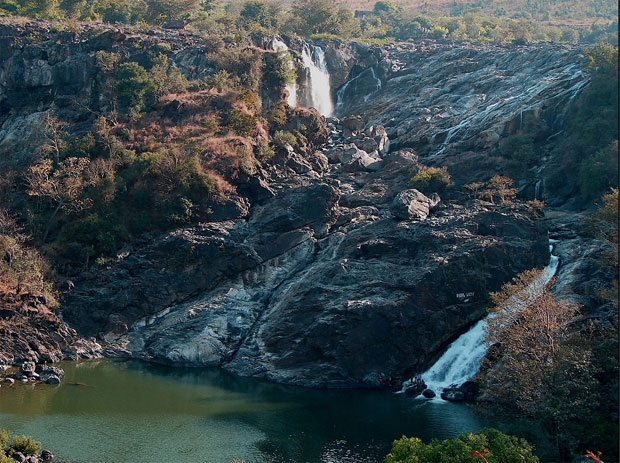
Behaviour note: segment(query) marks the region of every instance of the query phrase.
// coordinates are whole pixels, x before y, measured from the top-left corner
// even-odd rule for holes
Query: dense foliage
[[[406,2],[377,1],[372,10],[362,10],[354,12],[355,2],[337,3],[326,0],[295,0],[288,9],[277,3],[255,0],[226,3],[215,0],[174,0],[170,1],[150,0],[43,0],[6,0],[0,3],[0,13],[13,14],[52,19],[99,20],[112,23],[119,22],[134,24],[174,24],[183,28],[186,23],[193,29],[230,37],[244,33],[257,31],[373,40],[404,39],[430,37],[481,42],[504,42],[517,41],[606,42],[617,43],[617,6],[610,2],[595,2],[598,6],[572,4],[543,1],[529,1],[516,6],[513,2],[493,8],[487,4],[496,2],[454,2],[451,8],[432,7],[428,2],[409,9]]]
[[[483,462],[490,463],[536,463],[540,460],[533,453],[534,447],[524,439],[513,436],[507,435],[496,429],[490,428],[485,428],[477,433],[463,433],[454,439],[441,441],[434,439],[427,445],[420,439],[415,437],[411,438],[403,437],[393,443],[392,452],[385,458],[386,463],[479,463]]]
[[[210,219],[215,208],[234,192],[239,179],[254,173],[261,162],[267,162],[284,142],[305,147],[319,126],[305,124],[293,133],[285,130],[291,110],[282,99],[284,86],[294,75],[283,55],[240,45],[218,50],[208,56],[214,71],[200,80],[188,80],[168,57],[168,50],[159,44],[146,43],[137,48],[138,60],[130,59],[131,50],[97,51],[94,56],[97,98],[107,103],[96,111],[88,111],[89,121],[78,131],[50,109],[46,112],[41,125],[42,144],[33,149],[28,163],[8,161],[0,181],[0,193],[6,200],[0,213],[0,246],[12,259],[0,261],[2,281],[12,289],[27,281],[31,287],[42,288],[47,266],[30,245],[34,244],[56,263],[56,269],[69,274],[97,259],[101,263],[120,248],[146,233]],[[263,107],[263,97],[269,98],[270,107]],[[14,233],[20,226],[24,231],[19,236]]]

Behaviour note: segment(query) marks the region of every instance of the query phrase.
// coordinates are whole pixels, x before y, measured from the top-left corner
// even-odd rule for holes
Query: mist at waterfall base
[[[444,353],[421,377],[428,387],[439,394],[446,387],[458,387],[477,374],[488,347],[485,342],[488,320],[496,315],[492,314],[479,321],[451,344]],[[518,313],[527,307],[531,301],[538,297],[545,286],[556,273],[559,263],[559,258],[551,254],[550,261],[539,277],[528,286],[521,295],[512,296],[506,303],[508,310]],[[549,252],[553,252],[553,241],[550,240]]]

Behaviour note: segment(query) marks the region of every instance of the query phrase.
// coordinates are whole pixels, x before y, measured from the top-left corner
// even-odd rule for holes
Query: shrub
[[[273,147],[268,143],[262,143],[259,148],[260,157],[267,160],[272,158],[276,153]]]
[[[117,73],[117,83],[116,90],[119,103],[119,109],[121,114],[128,115],[132,118],[137,116],[145,107],[147,94],[155,91],[156,86],[148,72],[136,62],[129,62],[120,65]]]
[[[413,177],[411,179],[409,183],[412,187],[417,189],[426,194],[433,193],[440,193],[453,184],[452,178],[446,167],[424,167]]]
[[[288,105],[283,101],[273,106],[270,110],[267,117],[270,124],[274,127],[280,127],[284,126],[287,122],[288,118],[286,110]]]
[[[297,145],[297,137],[290,132],[286,131],[279,130],[274,133],[273,138],[274,143],[279,144],[277,145],[283,146],[286,144],[293,146],[293,147]]]
[[[618,187],[618,141],[616,140],[606,147],[599,150],[589,159],[584,161],[579,170],[579,182],[582,193],[590,198],[598,195],[602,192],[614,187]]]
[[[7,430],[3,429],[0,429],[0,451],[4,451],[8,449],[10,440],[10,434]]]
[[[516,134],[508,137],[500,144],[500,152],[505,157],[517,161],[526,165],[533,161],[535,157],[534,140],[531,136],[520,134]]]
[[[42,444],[31,437],[23,435],[21,436],[14,436],[12,440],[11,439],[10,449],[15,452],[20,452],[26,455],[34,454],[42,450]]]
[[[158,96],[161,96],[170,93],[180,93],[185,91],[189,84],[187,80],[178,67],[173,66],[165,54],[159,54],[152,60],[153,65],[150,71],[150,74]]]
[[[230,128],[237,134],[241,136],[249,137],[255,134],[257,120],[255,116],[246,113],[234,107],[228,114],[226,122],[226,125]]]
[[[404,437],[394,442],[391,453],[385,459],[386,463],[440,463],[444,462],[457,463],[479,463],[485,461],[489,463],[538,463],[539,459],[532,452],[535,447],[524,439],[513,436],[507,435],[496,429],[486,428],[477,433],[462,433],[456,439],[440,441],[434,438],[429,444],[424,444],[422,440],[416,437],[410,438]]]

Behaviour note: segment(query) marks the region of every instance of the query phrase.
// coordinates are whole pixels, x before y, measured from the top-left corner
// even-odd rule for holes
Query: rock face
[[[56,362],[62,360],[74,360],[80,358],[92,358],[100,356],[101,347],[97,342],[80,337],[76,331],[61,320],[56,313],[50,310],[44,297],[40,295],[22,293],[18,296],[12,293],[0,292],[0,364],[21,364],[21,374],[25,377],[37,377],[44,372],[39,369],[35,371],[35,363],[42,362]],[[59,374],[60,369],[54,369],[54,373]]]
[[[108,270],[83,275],[65,303],[65,317],[83,332],[102,335],[108,344],[108,353],[175,365],[220,366],[237,374],[314,387],[388,387],[422,370],[431,356],[456,332],[483,314],[487,295],[520,270],[544,265],[548,259],[546,227],[540,216],[528,205],[518,203],[502,206],[478,201],[441,203],[407,187],[410,177],[420,169],[415,155],[405,150],[375,157],[381,168],[374,170],[348,167],[367,153],[355,147],[337,148],[339,142],[332,142],[325,155],[303,155],[285,150],[263,174],[275,196],[253,205],[249,217],[176,230],[124,253]],[[344,128],[335,121],[330,122],[334,139],[347,146]],[[474,302],[463,303],[455,296],[463,291],[476,293]],[[294,169],[289,160],[298,158],[312,170]],[[395,213],[395,200],[400,204],[407,214]]]
[[[496,164],[488,155],[501,137],[514,132],[522,115],[540,113],[550,120],[587,80],[575,65],[580,51],[551,46],[511,50],[500,47],[467,46],[457,47],[427,42],[376,47],[324,42],[325,56],[343,119],[321,119],[315,111],[292,109],[286,131],[319,125],[313,145],[322,149],[303,151],[285,145],[255,173],[239,179],[234,196],[215,206],[211,221],[140,239],[103,267],[92,267],[74,280],[75,288],[63,301],[63,317],[82,334],[99,336],[109,354],[177,365],[220,366],[237,374],[314,387],[389,387],[424,370],[440,348],[458,332],[485,313],[489,293],[522,270],[544,266],[548,260],[547,224],[535,208],[519,201],[504,206],[471,199],[460,193],[437,196],[410,189],[409,180],[426,164],[448,165],[458,185],[496,175]],[[17,161],[28,154],[46,110],[53,107],[63,119],[74,120],[76,131],[82,119],[74,102],[105,113],[107,101],[98,97],[94,61],[96,51],[110,51],[146,39],[116,29],[92,30],[86,40],[58,37],[43,44],[32,43],[27,31],[18,27],[0,31],[0,92],[0,131],[0,154],[11,152]],[[60,334],[51,344],[29,331],[33,344],[19,344],[20,360],[41,361],[95,354],[95,345],[83,340],[60,320],[45,320],[47,331]],[[203,42],[190,35],[169,37],[155,30],[149,40],[170,42],[169,58],[190,78],[205,77],[211,70]],[[0,332],[0,348],[12,342],[11,331]],[[38,373],[52,382],[60,375],[51,371]],[[463,292],[475,294],[467,303],[456,296]]]

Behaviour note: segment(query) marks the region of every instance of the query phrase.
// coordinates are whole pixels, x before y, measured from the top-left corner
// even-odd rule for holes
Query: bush
[[[584,161],[579,170],[579,182],[582,193],[589,197],[594,197],[611,188],[618,186],[618,141],[616,140],[608,146],[597,151],[591,158]]]
[[[278,145],[283,146],[286,144],[293,146],[293,147],[297,145],[297,137],[290,132],[286,131],[279,130],[274,133],[273,138],[274,143]]]
[[[257,121],[256,117],[251,114],[248,114],[234,107],[229,113],[225,124],[237,134],[241,136],[248,137],[253,136],[256,130],[256,125]]]
[[[7,430],[3,429],[0,429],[0,451],[4,451],[8,449],[10,440],[10,434]]]
[[[385,459],[386,463],[479,463],[483,461],[490,463],[538,463],[539,459],[532,453],[534,446],[525,440],[514,436],[507,435],[496,429],[486,428],[477,433],[462,433],[456,439],[440,441],[434,438],[429,444],[424,444],[421,439],[404,437],[394,442],[391,453]]]
[[[505,157],[519,162],[526,166],[535,159],[534,140],[531,136],[520,134],[516,134],[508,137],[500,144],[500,152]]]
[[[452,178],[446,167],[424,167],[413,177],[410,179],[409,185],[419,190],[425,194],[435,193],[440,193],[453,184]]]
[[[156,86],[148,72],[136,62],[129,62],[120,65],[117,74],[117,84],[116,89],[120,113],[132,117],[136,117],[145,107],[147,94],[155,91]]]
[[[42,450],[42,444],[31,437],[23,435],[19,436],[14,436],[12,440],[10,445],[10,449],[14,452],[20,452],[26,455],[34,454]]]

